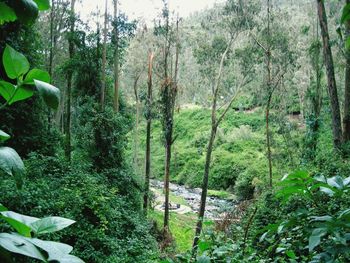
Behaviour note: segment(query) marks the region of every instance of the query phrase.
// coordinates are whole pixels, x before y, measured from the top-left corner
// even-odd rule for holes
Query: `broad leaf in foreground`
[[[57,109],[59,104],[60,96],[60,90],[57,88],[45,82],[38,80],[35,79],[34,82],[36,87],[41,95],[48,106],[54,109]]]

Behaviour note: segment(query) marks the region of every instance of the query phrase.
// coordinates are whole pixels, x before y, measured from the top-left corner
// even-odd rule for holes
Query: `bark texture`
[[[330,99],[330,103],[332,119],[333,142],[335,149],[339,149],[341,145],[342,141],[342,136],[341,119],[337,88],[336,84],[333,59],[329,35],[326,12],[323,0],[317,0],[317,8],[321,31],[323,46],[324,60],[326,68],[328,85],[328,92]]]

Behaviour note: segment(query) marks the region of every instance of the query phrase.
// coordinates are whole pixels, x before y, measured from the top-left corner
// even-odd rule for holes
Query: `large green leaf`
[[[60,217],[48,217],[39,220],[31,224],[31,227],[34,232],[38,235],[43,234],[55,232],[63,229],[75,223],[75,221],[68,219]]]
[[[21,189],[23,185],[24,166],[23,162],[19,156],[16,151],[11,148],[7,147],[0,147],[0,170],[2,170],[7,174],[13,176],[13,178],[16,184],[17,189]]]
[[[27,99],[33,96],[34,92],[32,87],[26,85],[22,85],[18,87],[17,86],[17,91],[15,95],[11,101],[10,100],[9,105],[13,104],[15,102]]]
[[[0,80],[0,95],[8,102],[10,101],[14,94],[16,90],[16,86],[8,82]]]
[[[34,22],[38,16],[38,12],[39,12],[37,4],[32,0],[18,0],[14,1],[11,1],[10,5],[15,11],[17,16],[20,21],[26,24],[30,24]]]
[[[11,79],[15,79],[28,72],[30,67],[29,63],[26,57],[22,54],[18,52],[10,46],[6,45],[3,56],[3,63],[7,76]]]
[[[38,80],[35,79],[34,82],[40,94],[43,96],[44,100],[48,106],[54,109],[57,109],[59,104],[60,96],[60,90],[57,88],[45,82]]]
[[[19,101],[24,100],[31,97],[34,93],[32,88],[30,86],[22,85],[18,87],[17,87],[10,83],[5,81],[0,81],[0,93],[3,98],[7,101],[9,105],[13,104],[15,102]]]
[[[5,206],[0,203],[0,212],[7,211],[9,210],[5,207]]]
[[[316,247],[320,244],[321,238],[322,236],[326,235],[327,231],[326,229],[322,228],[316,228],[318,229],[314,229],[310,237],[309,238],[309,245],[308,245],[310,253]]]
[[[0,246],[7,250],[12,252],[15,253],[23,255],[40,260],[45,261],[46,261],[44,257],[40,251],[31,243],[25,239],[25,238],[15,234],[1,233],[0,234]]]
[[[7,140],[11,137],[10,135],[1,130],[0,131],[0,141],[3,142]]]
[[[23,162],[16,151],[14,149],[7,147],[0,147],[0,169],[1,169],[6,173],[13,176],[18,179],[21,178],[25,170]]]
[[[38,218],[32,217],[20,214],[15,212],[9,211],[4,211],[6,212],[1,212],[2,218],[6,220],[18,233],[26,237],[30,237],[32,228],[31,229],[31,224],[40,219]]]
[[[334,176],[334,177],[327,179],[327,184],[338,189],[343,189],[344,187],[343,178],[339,176]]]
[[[49,83],[51,80],[49,73],[45,71],[38,69],[33,69],[29,71],[25,78],[24,83],[26,84],[35,85],[34,81],[35,79],[38,80]]]
[[[57,242],[50,241],[46,241],[35,238],[27,238],[26,240],[34,245],[47,252],[48,254],[48,260],[51,261],[57,261],[62,262],[61,259],[63,259],[74,249],[69,245]]]
[[[39,10],[42,11],[44,11],[50,9],[50,1],[48,0],[34,0],[34,1],[37,5]]]
[[[1,25],[7,22],[12,22],[16,20],[17,18],[17,17],[13,9],[11,8],[3,2],[0,2],[0,25]]]

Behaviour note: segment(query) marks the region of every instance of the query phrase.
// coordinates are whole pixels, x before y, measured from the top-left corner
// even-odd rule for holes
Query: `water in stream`
[[[236,207],[237,202],[230,200],[223,199],[216,197],[207,197],[205,217],[208,219],[213,220],[221,218],[228,212],[232,211]],[[184,198],[189,206],[191,211],[198,213],[200,206],[201,192],[201,188],[189,188],[185,186],[172,183],[170,183],[169,187],[171,192],[175,195]],[[165,184],[161,181],[151,180],[151,187],[155,189],[163,190]]]

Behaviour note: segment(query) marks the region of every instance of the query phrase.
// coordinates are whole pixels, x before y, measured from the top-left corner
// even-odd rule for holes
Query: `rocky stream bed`
[[[193,212],[198,213],[200,206],[201,192],[201,188],[189,188],[185,186],[172,183],[170,183],[169,187],[172,194],[176,196],[184,199],[186,204],[182,204],[171,202],[171,211],[176,212],[182,214]],[[233,199],[225,199],[213,196],[208,196],[207,199],[205,216],[207,219],[214,220],[221,218],[228,212],[233,210],[238,203]],[[162,211],[164,210],[164,196],[163,191],[164,185],[163,181],[151,180],[151,189],[155,195],[156,204],[155,209]]]

